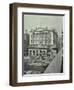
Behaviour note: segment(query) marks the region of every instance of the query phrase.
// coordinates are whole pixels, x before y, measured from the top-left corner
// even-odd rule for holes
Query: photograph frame
[[[59,84],[68,83],[72,83],[72,7],[71,6],[67,6],[55,5],[49,5],[39,4],[35,4],[21,3],[11,3],[9,9],[10,7],[10,26],[9,24],[10,28],[10,42],[9,40],[10,46],[10,59],[9,68],[10,66],[9,74],[10,78],[9,79],[9,84],[12,86],[23,86],[34,85],[38,85],[53,84]],[[69,36],[70,34],[69,41],[70,47],[69,48],[69,52],[70,50],[69,54],[70,58],[69,56],[69,66],[70,64],[69,71],[69,80],[60,80],[46,81],[39,81],[35,82],[37,81],[31,82],[17,82],[17,62],[18,62],[17,58],[18,60],[17,55],[17,50],[18,52],[17,47],[17,43],[18,45],[17,41],[18,37],[17,39],[17,31],[18,33],[17,26],[17,20],[18,22],[17,15],[17,8],[19,7],[23,7],[23,8],[27,7],[32,8],[37,8],[41,9],[39,8],[48,9],[53,9],[57,10],[55,9],[64,10],[68,10],[70,15],[69,14],[70,18],[69,16],[70,23],[69,21],[70,25],[69,23]]]

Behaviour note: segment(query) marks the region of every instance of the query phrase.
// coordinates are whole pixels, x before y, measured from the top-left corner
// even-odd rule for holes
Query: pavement
[[[44,72],[45,73],[60,73],[61,69],[62,59],[62,50],[64,49],[61,49],[55,57],[48,66]]]

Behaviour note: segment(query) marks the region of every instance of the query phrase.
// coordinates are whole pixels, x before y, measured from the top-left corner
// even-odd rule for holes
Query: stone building
[[[58,36],[56,32],[54,30],[50,30],[47,28],[36,28],[36,30],[33,30],[30,34],[29,46],[28,53],[29,55],[36,56],[42,54],[43,55],[47,55],[48,50],[49,52],[50,46],[52,47],[56,47],[57,43]]]
[[[29,42],[30,38],[29,40],[29,35],[30,34],[26,33],[24,35],[24,56],[28,56],[28,54]]]

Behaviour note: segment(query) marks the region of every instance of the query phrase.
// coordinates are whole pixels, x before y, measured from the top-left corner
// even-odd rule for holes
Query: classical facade
[[[29,45],[28,54],[33,56],[42,55],[47,55],[48,50],[49,52],[49,47],[51,46],[55,46],[56,48],[57,42],[56,44],[58,36],[56,32],[54,30],[50,30],[47,28],[36,28],[36,30],[33,30],[30,35]]]

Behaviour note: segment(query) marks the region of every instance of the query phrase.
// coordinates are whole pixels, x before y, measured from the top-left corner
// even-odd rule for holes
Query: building
[[[50,45],[52,47],[56,47],[57,43],[58,36],[56,32],[54,30],[50,30],[46,27],[47,28],[37,28],[30,33],[30,37],[29,44],[28,54],[33,56],[44,55],[46,56],[50,48]]]
[[[28,56],[28,54],[29,42],[30,38],[29,40],[29,35],[30,34],[26,33],[24,35],[24,56]]]

